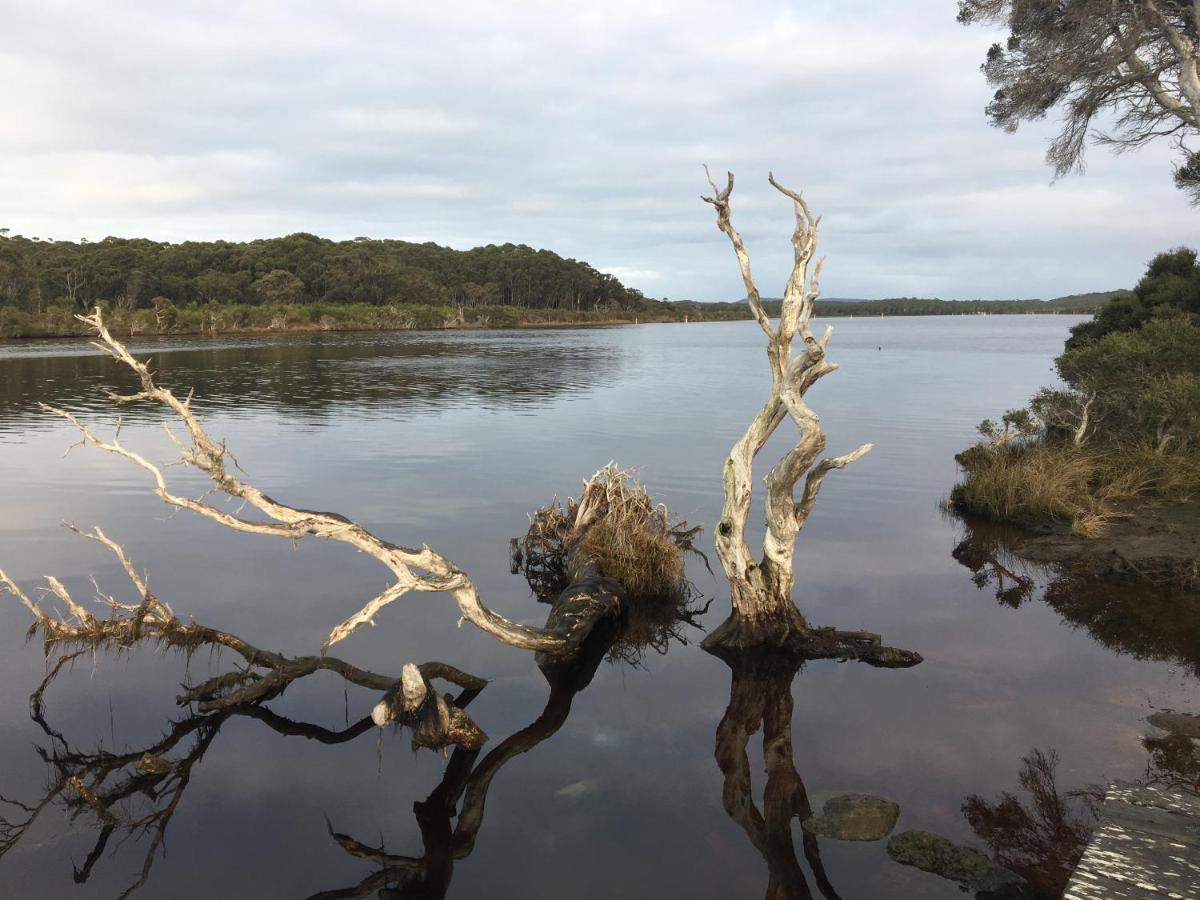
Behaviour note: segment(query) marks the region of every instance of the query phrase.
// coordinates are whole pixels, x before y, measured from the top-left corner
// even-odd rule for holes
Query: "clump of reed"
[[[1123,514],[1122,506],[1138,499],[1159,498],[1184,501],[1200,492],[1200,459],[1193,454],[1165,451],[1148,444],[1115,446],[1075,444],[1071,442],[1038,438],[1001,444],[981,443],[956,456],[965,476],[952,490],[950,501],[957,510],[996,521],[1030,524],[1051,521],[1068,523],[1074,533],[1086,537],[1099,537]]]
[[[654,501],[633,472],[610,463],[586,481],[580,499],[569,498],[565,505],[556,501],[533,512],[526,536],[514,542],[514,570],[523,573],[537,597],[549,601],[581,573],[597,574],[620,581],[626,592],[622,632],[609,656],[635,662],[645,646],[664,652],[671,639],[683,640],[682,627],[700,612],[690,606],[696,591],[686,577],[684,555],[693,552],[709,564],[693,542],[702,529],[673,518],[665,505]]]

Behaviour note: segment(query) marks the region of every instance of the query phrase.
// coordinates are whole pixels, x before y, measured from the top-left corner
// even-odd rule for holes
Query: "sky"
[[[1118,158],[1093,147],[1086,173],[1054,181],[1043,159],[1052,121],[1007,134],[988,125],[983,111],[991,92],[978,69],[996,32],[957,24],[954,0],[803,2],[676,0],[561,2],[248,2],[240,3],[15,0],[5,5],[0,62],[0,227],[42,238],[256,239],[303,231],[337,239],[361,236],[435,242],[463,249],[489,243],[523,243],[587,261],[654,298],[720,300],[745,296],[732,251],[700,196],[707,191],[702,165],[736,172],[733,219],[747,241],[763,296],[780,296],[790,265],[791,205],[765,183],[768,171],[803,193],[820,215],[826,297],[1043,298],[1133,285],[1153,253],[1194,240],[1200,215],[1172,185],[1169,147],[1154,146]]]

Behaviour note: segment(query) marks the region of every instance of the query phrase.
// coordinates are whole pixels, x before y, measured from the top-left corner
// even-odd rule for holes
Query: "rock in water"
[[[899,804],[876,796],[861,794],[848,794],[831,798],[825,804],[821,812],[803,821],[802,825],[805,830],[816,835],[844,841],[875,841],[887,836],[896,824],[900,811]]]
[[[895,835],[888,841],[887,852],[894,861],[904,865],[909,865],[956,882],[966,890],[974,892],[978,900],[1034,900],[1035,894],[1027,882],[1015,873],[994,863],[987,857],[976,850],[958,845],[943,837],[924,831],[912,830]]]

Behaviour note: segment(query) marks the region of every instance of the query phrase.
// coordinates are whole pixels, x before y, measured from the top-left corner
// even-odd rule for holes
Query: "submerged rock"
[[[1027,882],[1015,873],[996,864],[983,854],[973,849],[955,844],[946,838],[925,831],[911,830],[892,836],[887,845],[887,852],[894,861],[917,868],[956,882],[964,889],[975,892],[976,900],[1033,900],[1035,894]]]
[[[1200,740],[1200,715],[1166,712],[1158,712],[1147,717],[1147,721],[1153,726],[1169,733]]]
[[[847,841],[875,841],[887,836],[896,824],[900,811],[899,805],[892,801],[872,795],[858,794],[848,794],[831,798],[825,804],[821,812],[803,821],[802,825],[805,830],[818,836]]]

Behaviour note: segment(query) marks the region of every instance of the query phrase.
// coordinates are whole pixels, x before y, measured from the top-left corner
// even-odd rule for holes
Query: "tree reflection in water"
[[[139,876],[120,896],[127,896],[146,884],[169,827],[197,768],[227,722],[236,717],[255,719],[279,735],[303,737],[331,745],[350,742],[375,728],[370,715],[338,731],[282,716],[258,702],[237,704],[206,712],[189,703],[189,715],[170,723],[165,735],[149,745],[120,753],[78,750],[47,720],[43,692],[79,654],[63,655],[31,698],[31,716],[47,736],[49,745],[36,749],[50,772],[49,785],[41,799],[32,804],[4,799],[10,812],[0,822],[0,858],[18,844],[46,809],[60,805],[70,821],[88,819],[98,832],[93,846],[82,865],[73,866],[76,883],[86,882],[115,834],[147,842]],[[424,849],[420,856],[401,856],[330,829],[331,836],[345,852],[372,864],[374,870],[355,885],[316,893],[313,898],[401,897],[427,900],[446,896],[455,862],[471,854],[483,820],[488,791],[496,774],[513,758],[531,750],[555,734],[567,720],[576,694],[589,685],[604,657],[626,659],[637,649],[630,627],[643,639],[651,634],[659,651],[664,635],[680,635],[673,623],[628,622],[609,618],[600,624],[576,656],[565,662],[538,659],[550,691],[543,710],[529,726],[507,737],[486,754],[481,747],[455,746],[439,785],[413,808]],[[466,687],[450,702],[463,710],[483,689]]]
[[[1019,550],[1029,535],[1015,528],[961,519],[965,534],[953,551],[954,558],[971,571],[973,582],[982,590],[991,589],[999,603],[1017,609],[1039,595],[1071,627],[1084,630],[1090,637],[1116,652],[1140,659],[1167,661],[1180,666],[1194,677],[1200,677],[1200,596],[1146,582],[1100,577],[1064,563],[1047,563],[1023,557]],[[1055,783],[1057,753],[1035,749],[1023,759],[1017,782],[1028,797],[1025,802],[1007,791],[990,803],[975,795],[965,799],[962,810],[974,832],[986,843],[997,863],[1023,876],[1042,898],[1060,898],[1089,840],[1105,790],[1095,785],[1059,793]],[[1149,723],[1165,733],[1145,735],[1141,742],[1148,755],[1145,773],[1139,782],[1200,795],[1200,722],[1192,715],[1154,714]]]
[[[965,534],[953,551],[954,558],[972,572],[972,581],[981,589],[992,589],[998,602],[1016,608],[1034,598],[1041,586],[1041,599],[1071,625],[1113,650],[1136,658],[1172,662],[1186,668],[1193,677],[1200,677],[1200,594],[1163,587],[1148,581],[1117,580],[1089,574],[1066,565],[1045,563],[1022,557],[1016,549],[1023,535],[1018,529],[962,519]]]
[[[1059,792],[1056,784],[1057,752],[1036,749],[1022,759],[1017,781],[1027,798],[1027,802],[1007,790],[991,803],[975,794],[963,802],[963,812],[972,829],[987,845],[996,863],[1022,876],[1035,890],[1038,896],[1055,900],[1063,895],[1066,885],[1090,838],[1103,791],[1095,788]]]
[[[794,656],[758,652],[725,658],[733,673],[729,704],[716,732],[716,761],[724,777],[722,800],[726,812],[740,826],[767,863],[769,878],[765,898],[809,898],[814,897],[796,854],[791,823],[793,818],[806,819],[813,814],[805,788],[795,766],[791,727],[793,707],[791,684],[805,661]],[[755,803],[752,791],[750,759],[747,750],[750,739],[761,727],[763,732],[763,756],[767,775],[761,811]],[[816,836],[805,832],[802,840],[804,855],[821,896],[832,899],[838,897],[824,870]]]
[[[768,881],[765,897],[771,900],[814,897],[807,877],[796,854],[791,820],[806,821],[813,813],[804,784],[796,768],[792,737],[793,681],[810,657],[779,651],[715,651],[731,670],[730,702],[716,730],[715,758],[723,777],[722,801],[727,814],[738,824],[767,863]],[[803,828],[802,851],[818,893],[827,900],[836,900],[839,896],[823,868],[817,834]],[[763,735],[763,756],[766,773],[761,810],[754,801],[748,746],[751,738],[761,727]],[[884,648],[892,652],[878,655],[890,663],[871,662],[878,667],[905,668],[921,663],[921,657],[909,651]],[[877,839],[885,837],[895,819],[876,837],[855,839]]]

